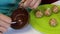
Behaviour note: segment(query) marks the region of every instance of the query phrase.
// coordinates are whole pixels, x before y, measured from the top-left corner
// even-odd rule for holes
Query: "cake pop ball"
[[[11,27],[14,29],[20,29],[24,27],[27,23],[29,18],[29,15],[26,9],[22,8],[17,8],[12,14],[11,19],[12,17],[12,22],[17,22],[13,24],[11,24]]]
[[[49,23],[51,27],[52,25],[53,27],[57,26],[57,20],[55,18],[51,18],[49,22],[51,23]]]

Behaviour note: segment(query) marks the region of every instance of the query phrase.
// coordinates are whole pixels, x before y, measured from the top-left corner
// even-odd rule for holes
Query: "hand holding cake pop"
[[[2,14],[0,14],[0,34],[2,34],[7,31],[8,27],[10,27],[11,22],[11,18],[9,18],[9,17]]]
[[[29,8],[34,9],[38,7],[38,6],[41,2],[41,0],[22,0],[19,4],[20,6],[27,7],[31,7]]]

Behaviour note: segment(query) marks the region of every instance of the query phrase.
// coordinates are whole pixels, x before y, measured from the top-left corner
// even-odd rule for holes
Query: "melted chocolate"
[[[11,17],[13,22],[17,22],[13,24],[11,24],[11,26],[14,30],[15,29],[20,29],[26,25],[28,21],[29,15],[26,9],[22,8],[19,8],[17,9],[13,12]]]

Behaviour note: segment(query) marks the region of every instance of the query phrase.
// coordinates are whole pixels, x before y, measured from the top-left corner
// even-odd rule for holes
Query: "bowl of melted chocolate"
[[[29,14],[26,9],[22,8],[19,8],[17,9],[13,12],[11,16],[12,20],[12,22],[17,22],[13,24],[11,24],[11,26],[14,30],[15,29],[20,29],[24,27],[28,22],[29,18]]]

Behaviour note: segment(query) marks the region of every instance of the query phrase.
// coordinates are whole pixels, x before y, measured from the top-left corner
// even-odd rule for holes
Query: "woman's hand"
[[[10,27],[11,22],[11,18],[9,18],[9,17],[2,14],[0,14],[0,34],[2,34],[7,31],[8,27]]]
[[[41,0],[23,0],[18,4],[21,6],[26,7],[30,7],[32,9],[36,9],[41,2]]]
[[[30,2],[30,6],[29,7],[33,9],[36,9],[39,5],[41,2],[41,0],[32,0],[34,1]]]

